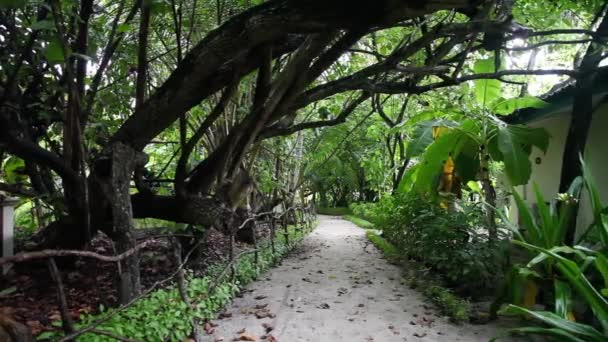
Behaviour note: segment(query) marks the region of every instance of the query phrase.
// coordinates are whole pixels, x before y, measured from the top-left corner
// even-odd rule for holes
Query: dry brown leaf
[[[249,334],[241,334],[238,340],[241,341],[256,341],[257,339],[258,338],[254,336]]]

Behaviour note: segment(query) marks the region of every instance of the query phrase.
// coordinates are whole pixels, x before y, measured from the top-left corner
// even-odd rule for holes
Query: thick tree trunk
[[[183,223],[195,224],[207,227],[214,226],[218,228],[223,227],[223,222],[232,216],[232,213],[225,203],[214,197],[192,196],[183,198],[174,196],[168,196],[137,194],[131,197],[133,208],[133,214],[135,218],[154,218]]]
[[[136,247],[136,242],[133,230],[133,218],[130,191],[130,181],[135,168],[142,160],[142,154],[121,143],[114,143],[104,151],[104,155],[97,160],[92,173],[92,181],[91,194],[96,197],[90,201],[95,209],[92,213],[93,221],[98,227],[109,235],[115,243],[116,253],[119,254]],[[141,291],[139,263],[139,256],[137,252],[119,263],[119,285],[120,302],[124,304],[138,295]]]

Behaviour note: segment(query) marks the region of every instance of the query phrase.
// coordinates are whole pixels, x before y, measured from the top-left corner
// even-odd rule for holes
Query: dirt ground
[[[338,217],[319,216],[320,224],[279,266],[266,273],[263,278],[247,287],[219,319],[206,326],[213,329],[208,341],[259,340],[288,342],[297,341],[331,342],[344,341],[486,341],[500,334],[501,329],[496,323],[485,325],[455,325],[450,323],[446,317],[442,317],[421,294],[408,288],[403,282],[400,269],[383,259],[381,253],[366,239],[364,230]]]

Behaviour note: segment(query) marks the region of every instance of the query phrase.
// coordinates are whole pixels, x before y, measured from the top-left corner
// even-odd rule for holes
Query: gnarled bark
[[[135,247],[136,242],[133,230],[133,215],[130,192],[130,183],[131,177],[137,165],[142,163],[145,158],[129,146],[119,143],[113,143],[105,150],[103,154],[96,162],[93,169],[91,183],[91,203],[96,206],[92,212],[92,221],[115,242],[116,253],[120,254]],[[141,291],[139,264],[139,255],[135,252],[133,255],[122,260],[119,264],[119,278],[120,284],[119,291],[121,303],[126,303],[138,295]]]

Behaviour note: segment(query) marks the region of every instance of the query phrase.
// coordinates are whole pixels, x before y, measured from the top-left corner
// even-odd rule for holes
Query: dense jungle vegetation
[[[93,302],[77,323],[70,320],[59,290],[59,315],[45,323],[27,323],[29,329],[48,338],[85,336],[89,340],[126,337],[152,341],[198,339],[197,324],[209,319],[236,294],[239,285],[251,281],[290,249],[290,239],[299,239],[314,221],[313,208],[340,208],[370,222],[399,257],[425,266],[450,291],[463,298],[492,300],[491,319],[500,314],[527,318],[510,333],[545,335],[560,341],[606,341],[608,330],[608,213],[593,179],[582,161],[593,110],[592,92],[607,58],[608,6],[603,0],[387,0],[365,1],[327,0],[77,0],[0,0],[0,197],[18,197],[15,215],[18,251],[23,259],[0,259],[15,266],[2,282],[6,294],[23,293],[18,275],[49,274],[50,291],[31,296],[55,296],[63,277],[87,268],[74,258],[88,252],[114,256],[111,266],[98,269],[104,281],[81,283],[113,294],[114,300]],[[532,149],[546,150],[552,139],[545,130],[507,122],[525,108],[544,108],[544,95],[566,87],[574,87],[574,104],[561,173],[559,198],[546,198],[536,191],[537,214],[510,187],[529,183]],[[153,333],[138,331],[137,316],[180,294],[185,303],[176,304],[174,317],[160,318]],[[152,249],[175,260],[151,267],[171,278],[168,287],[156,289],[159,278],[149,274],[151,257],[143,251],[150,237],[168,240]],[[590,196],[595,220],[582,236],[575,234],[576,203],[582,196]],[[510,202],[519,210],[519,223],[507,216]],[[183,322],[179,329],[169,330],[163,319]],[[227,269],[233,282],[213,283]],[[254,244],[255,255],[232,259]],[[205,307],[194,309],[191,302],[204,297]],[[275,241],[275,226],[285,232]],[[217,260],[229,261],[225,269],[215,264]],[[108,323],[97,329],[108,311]],[[63,332],[49,327],[53,320]]]

